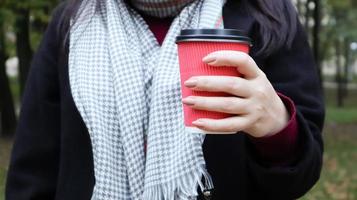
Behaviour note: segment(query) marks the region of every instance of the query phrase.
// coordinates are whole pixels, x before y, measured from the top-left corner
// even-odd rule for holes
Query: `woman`
[[[139,0],[117,1],[74,0],[63,4],[56,10],[33,63],[26,90],[10,166],[6,191],[7,199],[197,199],[260,199],[295,199],[305,194],[319,178],[322,162],[323,146],[321,136],[324,114],[323,100],[316,70],[306,36],[291,2],[287,0],[266,1],[262,0],[186,0],[180,1],[166,0]],[[220,28],[242,29],[255,41],[250,55],[233,51],[216,51],[206,56],[202,61],[214,67],[233,66],[242,74],[243,78],[218,76],[212,77],[202,76],[192,77],[184,85],[193,90],[222,91],[230,93],[233,97],[189,97],[181,100],[175,39],[182,28],[212,28],[223,18]],[[182,123],[182,103],[197,109],[230,113],[236,116],[220,120],[200,119],[193,124],[201,129],[218,133],[207,135],[201,146],[201,135],[185,132]],[[217,134],[229,131],[237,134]]]

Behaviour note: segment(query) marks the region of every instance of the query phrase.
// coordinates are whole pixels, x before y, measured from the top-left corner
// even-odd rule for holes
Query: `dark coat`
[[[64,9],[64,5],[60,5],[56,10],[33,61],[22,103],[22,108],[9,170],[6,191],[7,200],[21,200],[32,199],[45,200],[49,199],[68,200],[82,200],[90,199],[95,181],[94,175],[91,143],[87,129],[74,103],[70,90],[68,70],[68,47],[65,54],[60,52],[62,41],[57,29],[61,20],[60,16]],[[285,46],[279,49],[267,57],[257,56],[255,47],[250,53],[267,76],[277,91],[291,98],[294,102],[297,110],[298,136],[297,153],[288,165],[272,166],[266,163],[257,154],[249,137],[245,134],[225,135],[208,135],[204,143],[204,153],[208,169],[213,178],[215,188],[212,200],[253,199],[295,199],[306,193],[317,181],[321,172],[323,147],[321,135],[324,115],[324,105],[316,69],[306,35],[300,23],[297,28],[297,32],[291,49]],[[258,38],[257,23],[237,1],[229,1],[224,8],[224,22],[226,28],[241,29],[249,33],[252,38]],[[259,40],[255,40],[255,46],[259,46]]]

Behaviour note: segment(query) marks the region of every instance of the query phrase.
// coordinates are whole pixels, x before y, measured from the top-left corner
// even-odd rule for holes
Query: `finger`
[[[242,74],[247,78],[254,78],[260,75],[261,71],[252,58],[246,53],[238,51],[225,50],[223,51],[216,51],[209,54],[205,57],[203,58],[203,62],[204,62],[212,66],[231,66],[238,67],[238,71]]]
[[[246,129],[251,126],[251,125],[253,121],[246,116],[244,115],[242,116],[236,116],[218,120],[202,118],[192,122],[192,124],[203,130],[208,132],[208,133],[212,132],[217,134],[221,132],[231,133],[235,133]]]
[[[183,103],[189,106],[194,109],[201,110],[212,111],[224,113],[235,114],[245,114],[248,112],[247,108],[249,107],[248,104],[248,100],[236,97],[207,97],[191,96],[184,99],[183,98]]]
[[[185,82],[184,85],[189,88],[196,91],[222,92],[225,92],[236,96],[243,97],[248,97],[252,94],[251,93],[250,85],[247,80],[244,79],[239,77],[227,76],[199,76],[195,77],[192,77]]]

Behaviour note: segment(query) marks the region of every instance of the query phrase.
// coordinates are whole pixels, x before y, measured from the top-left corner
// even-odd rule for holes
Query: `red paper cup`
[[[251,45],[251,39],[242,33],[241,31],[229,29],[186,29],[181,31],[181,33],[177,38],[176,42],[178,46],[178,51],[180,70],[182,97],[183,98],[190,96],[231,96],[229,93],[218,92],[194,91],[183,85],[185,81],[194,76],[240,76],[240,75],[236,67],[215,67],[205,64],[202,60],[205,56],[212,52],[222,50],[233,50],[248,53]],[[185,104],[183,105],[184,115],[184,124],[189,131],[208,133],[192,125],[192,122],[200,118],[223,119],[232,116],[231,114],[193,109]]]

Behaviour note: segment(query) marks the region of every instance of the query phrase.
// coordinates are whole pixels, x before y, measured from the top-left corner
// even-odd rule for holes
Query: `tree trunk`
[[[344,61],[345,61],[344,65],[344,69],[343,84],[344,82],[343,93],[344,97],[347,97],[348,95],[348,87],[347,89],[348,81],[349,70],[350,60],[350,42],[349,38],[345,38],[344,41]]]
[[[335,42],[336,60],[336,69],[337,67],[336,73],[337,91],[337,106],[339,107],[343,107],[343,77],[342,79],[343,69],[341,55],[341,42],[337,39]]]
[[[313,50],[317,68],[319,76],[320,83],[322,84],[322,77],[321,62],[320,49],[319,47],[320,43],[320,39],[319,35],[321,27],[321,1],[319,0],[314,0],[315,5],[314,14],[314,20],[313,37]]]
[[[29,10],[27,9],[20,9],[16,11],[17,15],[16,22],[15,21],[16,39],[16,52],[19,59],[19,73],[20,87],[21,97],[24,90],[29,70],[30,69],[33,52],[32,51],[30,41]]]
[[[7,58],[6,54],[5,41],[4,34],[5,36],[3,25],[1,21],[0,22],[0,136],[9,136],[13,135],[14,132],[16,127],[16,118],[13,100],[11,90],[10,90],[8,78],[6,74],[5,63]]]

